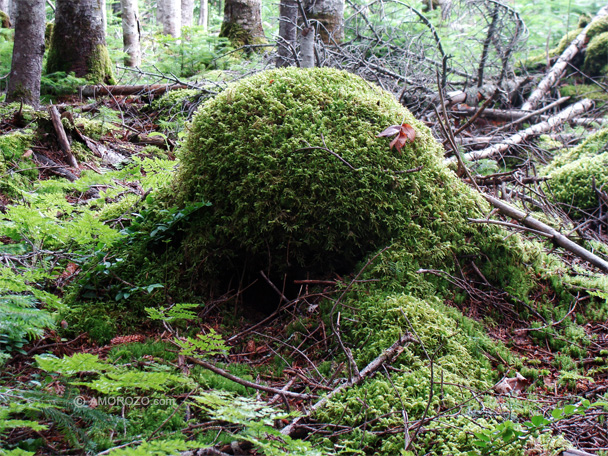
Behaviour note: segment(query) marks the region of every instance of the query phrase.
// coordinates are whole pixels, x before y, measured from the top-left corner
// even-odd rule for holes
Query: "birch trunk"
[[[124,64],[129,67],[136,67],[140,66],[141,62],[140,31],[140,27],[138,7],[138,0],[121,0],[123,40],[124,51],[127,55],[124,60]]]
[[[219,36],[226,37],[232,42],[234,46],[238,46],[262,43],[266,41],[261,20],[261,0],[225,0],[224,15],[222,26]]]
[[[17,6],[19,10],[16,15],[15,26],[15,37],[6,102],[19,101],[37,108],[39,103],[42,60],[44,52],[45,8],[45,0],[21,0]]]
[[[193,25],[194,5],[194,0],[181,0],[181,27],[190,27]]]
[[[209,11],[208,0],[200,0],[200,5],[198,21],[198,25],[203,27],[203,30],[206,32],[208,29],[208,15]]]
[[[157,19],[162,27],[162,33],[177,38],[181,36],[181,0],[158,0]]]
[[[55,22],[47,61],[46,72],[51,73],[61,71],[66,73],[74,72],[77,77],[85,77],[93,83],[114,84],[112,64],[108,53],[103,26],[103,8],[104,2],[100,0],[56,0]]]

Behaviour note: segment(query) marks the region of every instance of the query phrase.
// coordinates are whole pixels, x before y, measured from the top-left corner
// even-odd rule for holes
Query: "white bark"
[[[136,67],[140,66],[141,62],[140,31],[140,27],[138,7],[138,0],[121,0],[123,38],[124,50],[127,55],[125,58],[125,65],[129,67]]]
[[[535,90],[531,93],[528,99],[522,106],[521,110],[533,110],[548,91],[553,87],[555,83],[559,81],[565,72],[570,61],[586,43],[587,32],[592,25],[600,19],[608,16],[608,5],[602,8],[594,18],[572,42],[559,58],[545,77],[539,84]]]
[[[162,33],[177,38],[181,36],[181,0],[158,0],[157,19],[162,27]]]
[[[39,103],[42,60],[44,52],[45,8],[45,0],[20,0],[17,6],[19,10],[16,15],[15,26],[15,38],[6,101],[21,101],[37,108]]]
[[[200,5],[198,21],[198,25],[203,27],[203,31],[204,29],[205,33],[208,29],[208,15],[209,11],[208,4],[208,0],[200,0]]]
[[[0,11],[2,11],[8,14],[10,14],[10,9],[9,0],[0,0]]]
[[[301,68],[315,68],[314,42],[315,43],[315,28],[311,26],[303,29],[300,38],[301,62]]]
[[[193,24],[194,4],[194,0],[181,0],[181,27],[191,27]]]
[[[588,99],[584,99],[579,102],[569,107],[563,111],[547,120],[521,131],[505,140],[505,141],[482,150],[472,152],[465,154],[465,158],[470,161],[474,161],[500,154],[508,149],[513,145],[519,144],[530,137],[539,135],[551,131],[554,127],[582,114],[587,111],[593,106],[593,102]],[[447,164],[456,162],[456,157],[451,157],[443,162]]]

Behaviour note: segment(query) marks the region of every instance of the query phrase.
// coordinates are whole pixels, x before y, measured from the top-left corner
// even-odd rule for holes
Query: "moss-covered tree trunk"
[[[112,64],[108,53],[103,26],[102,0],[56,0],[55,23],[46,68],[48,74],[60,71],[67,72],[74,72],[77,77],[85,77],[93,83],[101,83],[114,84]]]
[[[45,47],[44,43],[45,21],[45,0],[19,0],[15,24],[15,44],[13,50],[11,69],[9,77],[6,101],[19,101],[37,107],[39,102],[42,61]]]
[[[321,25],[318,33],[324,42],[330,44],[334,41],[340,43],[344,37],[344,0],[305,0],[304,4],[306,13],[309,20],[317,20]]]
[[[163,34],[173,36],[171,37],[178,38],[181,34],[181,0],[158,0],[157,7],[157,22],[161,25]]]
[[[194,0],[181,0],[181,27],[190,27],[193,25],[194,7]]]
[[[11,24],[9,14],[10,16],[10,7],[9,0],[0,0],[0,28],[10,28]]]
[[[226,37],[236,46],[264,43],[266,40],[261,19],[261,0],[225,0],[224,15],[220,33],[220,37]]]
[[[126,54],[124,62],[126,66],[133,67],[138,67],[141,63],[140,29],[138,6],[138,0],[121,0],[123,38],[124,50]]]

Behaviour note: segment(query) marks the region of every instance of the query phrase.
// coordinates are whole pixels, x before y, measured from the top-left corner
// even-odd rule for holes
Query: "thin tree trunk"
[[[278,50],[278,56],[276,60],[276,67],[286,67],[294,64],[295,60],[295,45],[297,37],[298,5],[296,1],[292,0],[281,0],[279,7],[279,37],[277,42]]]
[[[127,55],[124,62],[127,67],[136,67],[140,66],[141,62],[140,31],[140,26],[138,8],[138,0],[121,0],[123,38],[124,50]]]
[[[104,36],[104,38],[107,34],[107,9],[106,0],[100,0],[101,4],[100,6],[102,15],[103,30]]]
[[[261,20],[261,0],[225,0],[224,15],[222,26],[219,36],[226,37],[236,46],[261,43],[266,41]]]
[[[8,14],[10,14],[10,9],[9,0],[0,0],[0,11],[2,11]]]
[[[15,38],[6,101],[21,101],[37,108],[39,103],[42,62],[44,51],[45,9],[45,0],[21,0],[17,6],[19,9],[15,24]]]
[[[307,28],[303,28],[300,38],[301,62],[301,68],[315,68],[314,42],[315,44],[315,29],[312,25]]]
[[[162,33],[177,38],[181,36],[181,0],[158,0],[158,13],[157,18],[162,26]]]
[[[193,25],[194,5],[194,0],[181,0],[181,27],[190,27]]]
[[[108,53],[103,27],[102,0],[56,0],[55,24],[51,40],[46,69],[47,73],[62,71],[67,73],[74,72],[77,77],[85,77],[93,83],[100,83],[113,84],[113,66]]]
[[[203,27],[203,30],[206,32],[208,29],[208,19],[209,7],[208,0],[200,0],[200,5],[198,21],[198,25]]]

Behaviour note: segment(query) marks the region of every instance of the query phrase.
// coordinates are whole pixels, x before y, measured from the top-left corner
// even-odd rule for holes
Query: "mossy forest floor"
[[[483,236],[471,229],[461,248],[444,239],[401,240],[374,251],[350,269],[279,281],[263,274],[245,283],[231,283],[210,299],[172,302],[168,290],[171,259],[162,260],[173,247],[170,233],[205,206],[158,207],[158,189],[168,187],[176,177],[176,149],[192,126],[187,123],[197,105],[209,96],[193,90],[169,92],[164,98],[146,95],[101,97],[85,103],[68,96],[62,100],[63,121],[79,169],[67,167],[48,114],[13,105],[0,105],[0,449],[6,455],[89,454],[180,454],[301,455],[327,454],[430,455],[466,454],[553,455],[570,448],[608,455],[608,281],[606,275],[531,233],[503,229],[480,231],[501,248],[466,251]],[[505,194],[505,182],[526,195],[523,203],[539,219],[571,233],[587,248],[607,257],[606,205],[593,191],[608,181],[605,131],[592,136],[590,127],[569,127],[565,140],[578,142],[567,148],[555,135],[529,145],[530,153],[471,165],[483,190]],[[138,246],[143,235],[152,240],[159,280],[133,283],[116,272],[130,259],[120,254]],[[359,373],[406,333],[410,339],[368,378],[356,385]],[[308,416],[312,404],[344,384],[349,385]],[[279,431],[305,414],[298,431],[288,436]],[[540,198],[556,211],[553,218],[531,203]],[[438,269],[454,251],[459,251],[449,271]],[[513,391],[494,387],[508,378]],[[483,123],[466,134],[473,136],[490,125]],[[71,181],[58,175],[67,170],[78,178]],[[135,277],[141,277],[151,265],[144,262]],[[568,93],[581,91],[577,80]],[[417,253],[437,241],[434,249]]]

